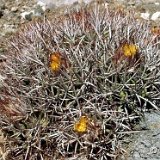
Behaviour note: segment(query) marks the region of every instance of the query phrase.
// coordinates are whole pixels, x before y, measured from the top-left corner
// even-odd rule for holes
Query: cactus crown
[[[153,107],[157,109],[157,105],[159,96],[159,54],[159,40],[156,36],[152,34],[149,23],[136,18],[134,13],[131,13],[120,10],[111,10],[102,6],[83,8],[81,10],[72,12],[54,19],[45,19],[41,21],[31,22],[20,28],[18,32],[7,41],[6,45],[8,49],[6,53],[2,55],[5,60],[0,69],[0,73],[6,78],[3,82],[1,97],[15,98],[22,109],[16,114],[21,117],[21,111],[25,118],[12,121],[14,125],[10,128],[11,132],[4,128],[5,134],[11,134],[16,140],[13,145],[12,151],[16,152],[18,146],[19,154],[14,156],[20,158],[32,158],[45,157],[57,159],[61,157],[81,156],[84,155],[89,159],[112,159],[123,153],[119,141],[124,136],[123,131],[133,130],[133,124],[137,123],[137,119],[146,108]],[[8,125],[11,123],[12,117],[4,118],[8,114],[3,114],[3,122],[5,118]],[[8,100],[5,107],[8,113],[10,103]]]

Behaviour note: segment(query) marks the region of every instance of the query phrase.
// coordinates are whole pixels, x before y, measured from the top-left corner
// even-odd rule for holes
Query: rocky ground
[[[57,11],[57,7],[61,7],[61,10],[58,9],[58,11],[64,11],[65,9],[64,5],[64,0],[55,0],[55,4],[52,0],[54,4],[50,5],[51,0],[46,0],[48,5],[45,7],[43,3],[39,3],[41,5],[37,5],[37,1],[31,0],[1,0],[0,3],[0,40],[1,44],[0,48],[0,52],[3,52],[4,50],[3,46],[2,46],[4,38],[9,37],[14,32],[24,23],[26,23],[45,14],[49,14],[49,9],[45,10],[48,6],[51,6],[50,11],[52,14]],[[122,157],[122,159],[133,160],[160,160],[160,123],[159,125],[160,119],[160,113],[156,112],[152,112],[150,113],[146,113],[144,121],[138,126],[138,132],[130,134],[128,138],[127,136],[124,143],[124,147],[126,150],[126,157]],[[160,21],[160,2],[157,0],[136,0],[132,1],[128,0],[123,0],[113,1],[107,0],[106,4],[114,7],[119,5],[129,9],[134,7],[138,15],[146,19],[152,19],[153,23],[157,25]],[[72,2],[76,5],[83,2],[79,1],[71,0],[73,1],[65,1],[65,5]],[[41,0],[41,2],[44,2],[44,0]],[[159,19],[158,17],[159,14]]]
[[[79,4],[84,4],[83,0],[69,0],[71,1],[63,0],[55,0],[55,2],[52,0],[40,0],[39,1],[38,5],[37,2],[38,0],[14,0],[16,1],[8,0],[1,0],[0,5],[0,38],[4,36],[8,36],[13,32],[22,24],[32,20],[35,18],[42,16],[42,15],[47,13],[48,10],[44,11],[48,6],[50,8],[50,12],[58,12],[62,11],[61,12],[65,11],[66,7],[64,7],[68,4],[72,4],[72,2],[75,6]],[[157,23],[160,22],[160,9],[159,11],[160,6],[160,2],[157,1],[159,0],[148,0],[144,1],[140,0],[136,0],[132,1],[128,0],[106,0],[106,4],[114,8],[118,6],[120,6],[128,9],[133,8],[135,8],[138,15],[146,19],[154,19],[153,23]],[[48,5],[44,6],[43,1],[47,2],[47,4]],[[85,0],[86,3],[92,0]],[[51,4],[52,1],[52,6]]]
[[[126,157],[121,158],[123,159],[132,160],[159,160],[160,158],[160,140],[159,142],[160,136],[160,123],[159,125],[160,119],[160,112],[152,112],[148,113],[145,113],[145,115],[144,119],[137,127],[137,133],[131,134],[130,134],[128,138],[125,139],[125,147],[127,152],[126,153]]]

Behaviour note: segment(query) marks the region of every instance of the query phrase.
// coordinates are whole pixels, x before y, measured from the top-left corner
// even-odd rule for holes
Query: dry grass
[[[160,97],[160,64],[159,35],[153,35],[151,31],[151,27],[149,23],[139,19],[136,19],[133,12],[128,13],[121,10],[112,11],[108,8],[102,6],[83,8],[79,11],[72,11],[67,14],[56,19],[45,19],[41,21],[32,22],[24,26],[11,38],[6,43],[8,50],[1,58],[6,59],[0,69],[0,72],[5,78],[1,87],[1,98],[7,93],[10,102],[14,99],[12,106],[15,113],[14,121],[12,121],[12,114],[8,114],[10,111],[8,101],[4,107],[4,98],[1,101],[3,111],[1,115],[1,125],[2,131],[8,146],[5,150],[12,159],[35,160],[66,159],[72,157],[79,157],[84,156],[88,159],[102,160],[113,159],[117,159],[121,154],[125,154],[120,142],[128,131],[132,131],[145,110],[152,108],[158,109]],[[86,116],[89,120],[85,125],[87,128],[86,132],[80,133],[74,131],[74,126],[81,116]],[[130,57],[124,57],[122,47],[124,43],[136,45],[136,52],[134,56]],[[50,55],[59,52],[62,57],[58,58],[58,72],[55,73],[50,67]],[[15,101],[23,105],[16,107]],[[10,120],[4,116],[10,115]],[[20,120],[18,116],[24,116]]]

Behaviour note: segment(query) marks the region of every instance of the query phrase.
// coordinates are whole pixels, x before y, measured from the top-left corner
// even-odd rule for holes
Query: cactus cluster
[[[53,18],[34,21],[24,25],[11,38],[6,40],[6,51],[1,57],[3,60],[0,67],[0,75],[4,77],[0,90],[1,128],[7,144],[4,152],[9,159],[60,159],[74,157],[76,159],[83,156],[89,159],[105,160],[110,159],[115,159],[125,152],[121,146],[121,142],[128,131],[134,130],[134,126],[142,115],[144,110],[152,108],[157,109],[160,97],[160,65],[159,34],[153,34],[151,24],[136,17],[133,11],[128,12],[120,9],[112,10],[102,5],[95,6],[82,8],[80,10],[68,11],[66,15],[56,16]]]

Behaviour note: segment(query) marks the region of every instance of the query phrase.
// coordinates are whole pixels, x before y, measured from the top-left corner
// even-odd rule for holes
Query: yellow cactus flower
[[[138,47],[136,45],[132,44],[125,43],[122,47],[123,54],[127,57],[131,57],[132,56],[133,58],[136,54],[138,50]]]
[[[54,52],[56,53],[52,53],[50,56],[50,67],[52,71],[56,72],[60,70],[61,66],[61,56],[59,52]]]
[[[88,122],[88,118],[86,116],[82,116],[81,118],[80,116],[80,120],[74,124],[74,131],[81,133],[83,133],[87,131]]]
[[[50,68],[53,72],[57,74],[57,73],[59,74],[61,70],[66,71],[67,71],[68,68],[70,68],[70,63],[66,55],[64,54],[59,53],[61,52],[55,52],[51,54],[50,57]]]

